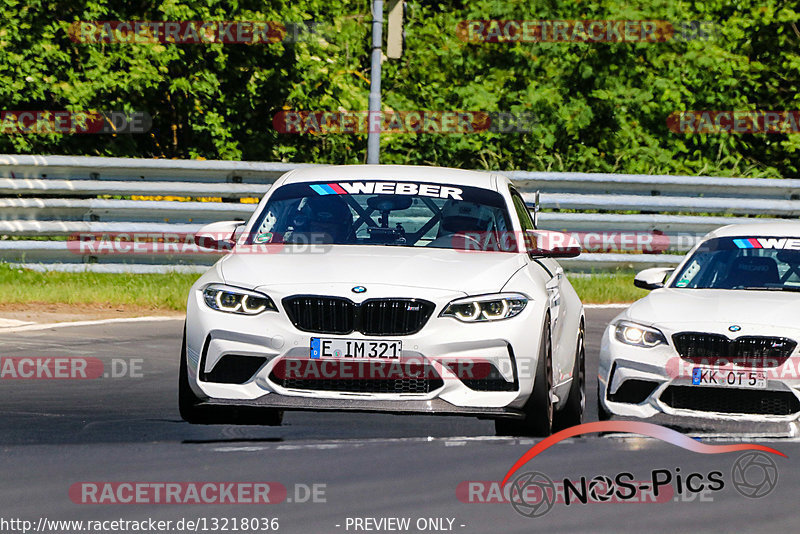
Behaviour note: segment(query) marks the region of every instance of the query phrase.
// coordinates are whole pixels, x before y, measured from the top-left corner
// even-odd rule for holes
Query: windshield
[[[749,289],[758,290],[779,290],[800,291],[800,239],[781,237],[751,237],[743,236],[711,239],[701,244],[675,278],[672,287],[681,288]]]
[[[506,243],[501,247],[492,247],[504,236],[513,235],[505,203],[500,193],[482,188],[408,182],[360,181],[356,182],[323,182],[284,185],[273,193],[259,216],[250,239],[252,243],[312,243],[450,248],[475,248],[515,252],[517,248]]]

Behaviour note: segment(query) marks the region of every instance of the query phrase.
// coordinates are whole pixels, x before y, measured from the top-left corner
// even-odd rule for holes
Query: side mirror
[[[634,280],[634,285],[639,288],[649,290],[663,288],[666,279],[671,275],[674,270],[673,268],[662,268],[658,267],[643,270],[636,274]]]
[[[528,230],[525,235],[525,242],[528,253],[532,256],[540,256],[554,258],[570,258],[578,256],[582,251],[580,243],[571,235],[555,231],[541,230]]]
[[[237,230],[243,229],[245,223],[241,221],[223,221],[206,225],[200,228],[194,235],[194,241],[198,246],[209,249],[226,251],[232,249],[236,242],[236,234]]]

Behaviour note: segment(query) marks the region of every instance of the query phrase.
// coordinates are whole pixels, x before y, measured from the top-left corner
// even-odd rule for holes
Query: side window
[[[528,209],[523,198],[521,196],[514,188],[510,188],[510,192],[516,213],[520,221],[523,232],[529,230],[534,230],[535,228]]]

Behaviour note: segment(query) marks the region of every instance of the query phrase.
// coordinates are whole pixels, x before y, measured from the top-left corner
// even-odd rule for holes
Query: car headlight
[[[266,295],[256,292],[220,284],[212,284],[203,289],[203,297],[207,306],[217,311],[247,315],[256,315],[266,310],[277,311],[276,307],[272,300]]]
[[[517,293],[502,293],[500,294],[486,295],[474,297],[468,297],[456,300],[448,304],[440,315],[442,317],[452,317],[460,321],[469,323],[501,320],[513,317],[522,312],[529,300],[525,295]]]
[[[662,344],[667,344],[666,338],[662,332],[656,328],[644,326],[637,323],[626,321],[618,321],[615,325],[615,336],[618,341],[630,345],[646,348],[650,348]]]

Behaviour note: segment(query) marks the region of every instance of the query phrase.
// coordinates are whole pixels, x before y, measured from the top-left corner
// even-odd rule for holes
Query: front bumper
[[[735,371],[761,371],[767,374],[767,389],[751,389],[692,385],[692,369],[698,365],[680,357],[672,344],[671,332],[664,330],[669,344],[646,349],[624,344],[615,339],[613,322],[604,332],[599,359],[598,394],[601,405],[609,413],[620,416],[647,418],[663,413],[672,416],[707,420],[789,422],[800,419],[800,355],[797,351],[780,366],[769,368],[734,367]]]
[[[532,300],[521,314],[513,318],[492,323],[466,324],[451,318],[440,318],[439,314],[447,303],[464,295],[455,292],[427,291],[423,296],[411,289],[394,286],[390,288],[370,287],[370,297],[423,298],[436,303],[436,308],[424,327],[416,334],[400,336],[365,336],[357,332],[342,336],[304,332],[294,327],[283,309],[282,300],[285,296],[308,292],[308,288],[270,288],[267,292],[279,308],[279,312],[264,312],[255,316],[234,315],[209,309],[202,301],[199,291],[192,289],[187,308],[187,365],[190,386],[198,398],[208,405],[258,406],[292,410],[344,410],[374,412],[466,415],[482,417],[522,417],[521,409],[532,390],[544,311]],[[401,340],[403,344],[400,362],[422,363],[433,368],[442,385],[424,393],[343,391],[283,387],[273,372],[284,362],[309,359],[311,337],[380,340]],[[501,390],[478,390],[467,385],[457,371],[452,370],[448,362],[489,362],[500,374],[505,385]],[[240,383],[221,383],[214,378],[214,368],[229,355],[257,360],[253,374]],[[326,287],[325,294],[343,295],[348,288]]]

